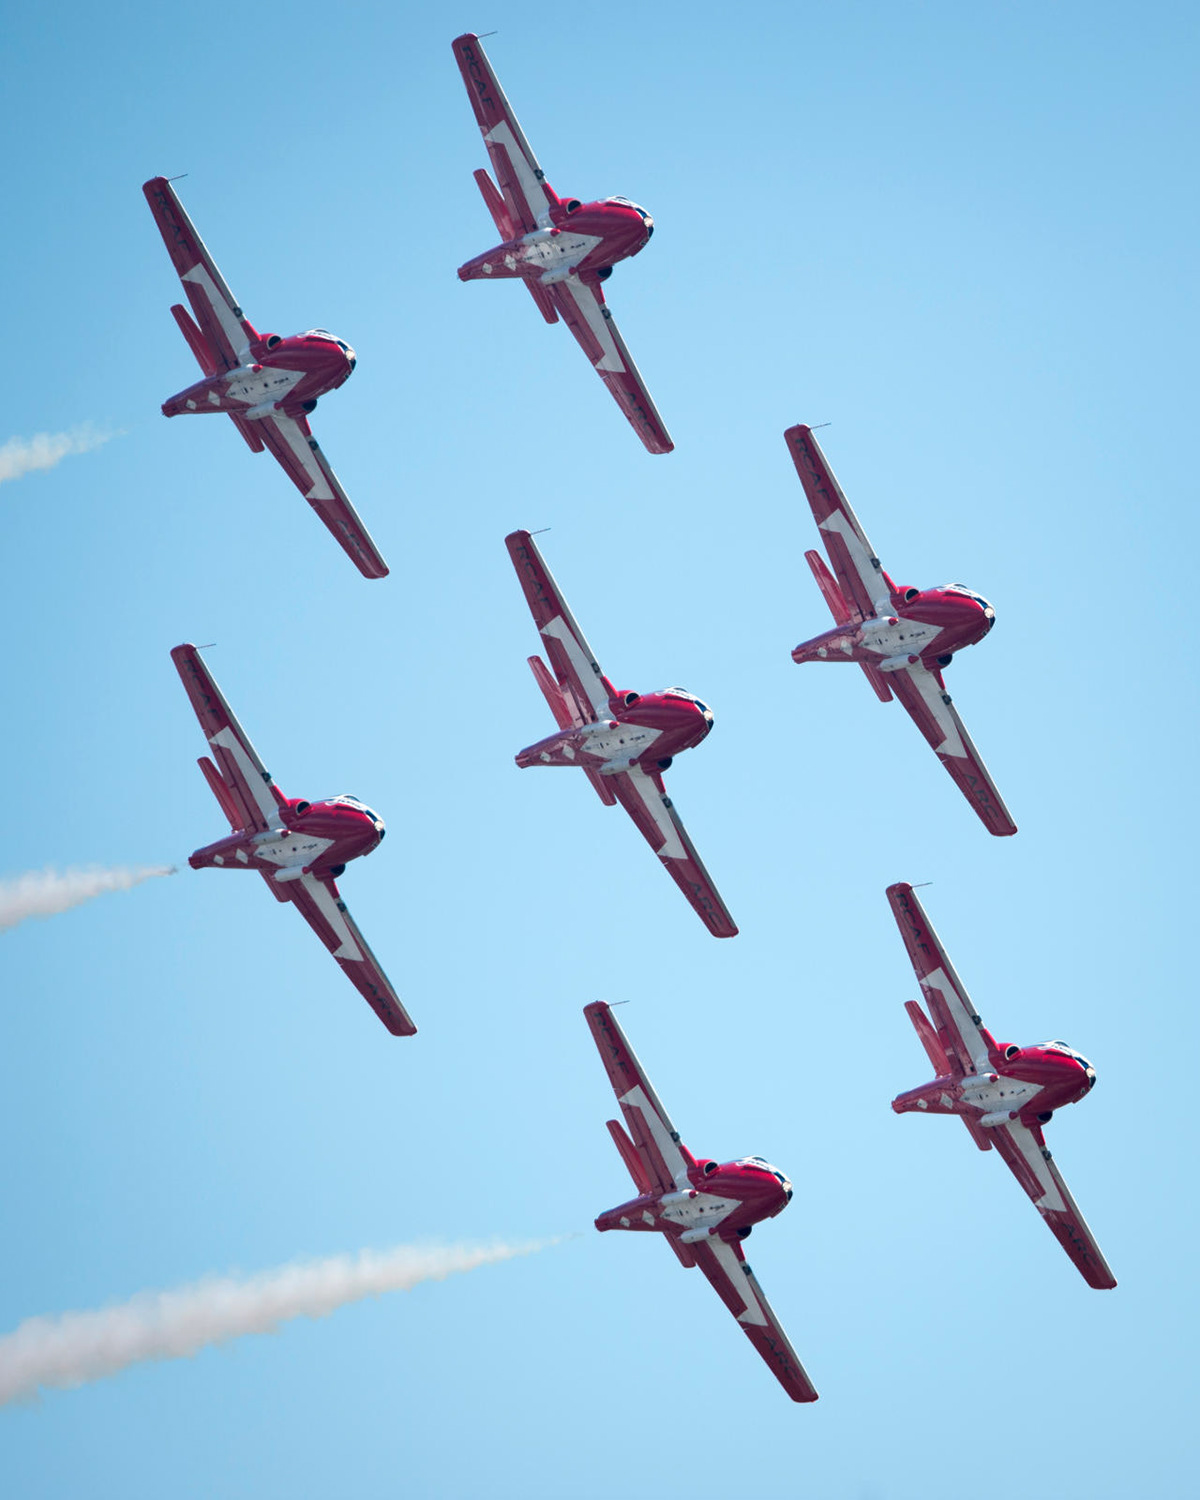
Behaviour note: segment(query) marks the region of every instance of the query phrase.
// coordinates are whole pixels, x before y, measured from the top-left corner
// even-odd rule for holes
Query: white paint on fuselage
[[[860,639],[862,647],[883,657],[901,656],[907,654],[921,655],[941,632],[941,628],[935,625],[915,621],[899,616],[890,616],[864,622],[860,629]]]
[[[565,230],[539,229],[523,236],[521,258],[525,264],[541,269],[543,284],[552,284],[567,277],[601,241],[601,237]]]
[[[614,774],[628,770],[631,764],[662,734],[662,730],[635,724],[618,722],[616,728],[609,728],[610,720],[585,730],[587,737],[583,747],[589,754],[603,757],[607,763],[600,768],[601,774]]]
[[[698,1191],[694,1197],[689,1194],[668,1195],[660,1207],[660,1217],[685,1229],[714,1228],[741,1205],[739,1200],[729,1199]]]
[[[1005,1110],[1022,1110],[1043,1090],[1040,1085],[999,1074],[994,1082],[986,1075],[975,1074],[966,1076],[961,1082],[963,1101],[985,1114]]]
[[[304,372],[271,366],[264,366],[256,370],[250,366],[242,366],[227,377],[226,386],[226,396],[244,402],[251,408],[265,406],[269,409],[284,399],[304,378]],[[245,414],[252,417],[259,414],[252,411]]]
[[[260,859],[279,868],[279,873],[276,878],[282,878],[284,871],[302,869],[313,864],[323,853],[333,845],[334,840],[321,838],[293,830],[284,829],[270,831],[255,837],[254,854]]]

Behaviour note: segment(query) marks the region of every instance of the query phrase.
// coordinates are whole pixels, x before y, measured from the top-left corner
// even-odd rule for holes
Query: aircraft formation
[[[996,618],[990,603],[965,584],[897,585],[884,569],[808,425],[783,434],[825,551],[804,554],[835,624],[792,649],[794,662],[856,662],[883,703],[899,700],[990,834],[1010,837],[1018,831],[945,686],[944,673],[958,654],[988,636]],[[712,937],[734,938],[739,930],[667,792],[665,780],[675,756],[700,746],[714,728],[713,710],[689,689],[618,688],[604,672],[528,530],[515,530],[504,540],[541,645],[528,662],[555,727],[514,755],[517,767],[579,768],[604,806],[624,809]],[[451,44],[491,165],[473,174],[501,242],[458,267],[461,281],[520,280],[546,323],[565,323],[649,453],[666,456],[675,446],[609,310],[603,288],[616,266],[646,248],[655,229],[650,213],[625,198],[561,198],[551,189],[475,34]],[[162,404],[165,416],[225,413],[254,453],[269,450],[365,579],[383,580],[389,568],[315,439],[308,421],[320,398],[343,386],[356,367],[354,348],[320,327],[288,336],[261,333],[248,321],[167,179],[155,176],[142,189],[190,306],[170,308],[203,377]],[[885,892],[926,1002],[905,1007],[936,1076],[892,1100],[896,1113],[957,1114],[980,1150],[998,1152],[1089,1286],[1104,1290],[1117,1283],[1044,1142],[1052,1113],[1090,1094],[1097,1075],[1067,1043],[997,1044],[978,1015],[910,884],[896,882]],[[814,1402],[818,1393],[744,1257],[743,1242],[753,1228],[788,1208],[797,1189],[763,1157],[697,1158],[684,1145],[607,1002],[589,1002],[583,1013],[624,1118],[606,1125],[636,1190],[635,1197],[597,1216],[596,1229],[661,1233],[684,1268],[699,1268],[792,1401]],[[258,872],[277,900],[294,904],[392,1036],[411,1037],[418,1029],[348,910],[338,886],[350,864],[380,849],[386,827],[369,805],[347,794],[311,800],[286,797],[267,771],[195,646],[182,643],[170,652],[208,748],[199,765],[231,831],[190,855],[191,867]]]

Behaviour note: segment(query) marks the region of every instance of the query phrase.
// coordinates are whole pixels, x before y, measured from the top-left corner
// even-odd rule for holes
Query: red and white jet
[[[996,1148],[1088,1284],[1097,1289],[1112,1289],[1117,1283],[1044,1142],[1043,1129],[1056,1109],[1082,1099],[1095,1086],[1096,1073],[1084,1057],[1059,1040],[1023,1047],[999,1044],[983,1025],[910,884],[898,883],[887,888],[887,895],[932,1018],[932,1024],[915,1000],[905,1006],[937,1076],[934,1081],[895,1097],[891,1106],[897,1113],[923,1112],[959,1115],[980,1150]]]
[[[858,662],[882,702],[897,697],[992,835],[1013,835],[1017,829],[946,690],[942,674],[955,653],[981,640],[992,628],[995,612],[980,595],[958,583],[922,590],[897,586],[885,572],[808,426],[796,425],[784,435],[836,575],[836,582],[815,550],[804,555],[835,620],[836,627],[796,647],[791,654],[796,663],[811,661]]]
[[[558,725],[558,731],[521,751],[515,758],[518,766],[573,766],[581,768],[606,806],[620,801],[714,937],[733,937],[738,931],[666,793],[662,776],[676,754],[700,743],[713,728],[713,714],[705,704],[680,687],[647,694],[616,690],[600,668],[528,531],[516,531],[505,542],[554,671],[553,676],[539,656],[527,660]]]
[[[794,1402],[813,1402],[819,1397],[744,1257],[741,1244],[755,1224],[781,1213],[794,1195],[787,1177],[759,1156],[724,1162],[695,1158],[683,1144],[606,1002],[589,1004],[584,1011],[626,1122],[628,1136],[615,1119],[606,1125],[637,1189],[638,1197],[600,1215],[594,1222],[598,1230],[660,1231],[684,1267],[699,1266]]]
[[[473,173],[503,243],[459,267],[460,280],[507,278],[523,279],[547,324],[564,320],[650,453],[666,454],[674,445],[606,304],[601,287],[616,263],[638,253],[648,242],[654,230],[652,216],[625,197],[616,196],[586,203],[574,198],[560,199],[548,184],[475,34],[464,34],[452,44],[500,188],[482,168]]]
[[[313,436],[307,419],[321,396],[343,384],[355,368],[356,356],[348,344],[322,328],[287,337],[258,333],[242,312],[168,180],[159,176],[144,184],[143,191],[196,317],[194,322],[181,304],[170,309],[205,377],[162,405],[167,417],[192,413],[227,413],[253,452],[269,449],[364,576],[381,579],[389,570]]]
[[[216,761],[203,757],[197,762],[234,832],[191,854],[189,866],[258,871],[278,901],[294,904],[392,1035],[414,1035],[416,1028],[342,900],[336,882],[350,860],[372,853],[386,834],[383,820],[356,798],[344,795],[314,802],[285,797],[266,770],[194,646],[183,643],[170,652]]]

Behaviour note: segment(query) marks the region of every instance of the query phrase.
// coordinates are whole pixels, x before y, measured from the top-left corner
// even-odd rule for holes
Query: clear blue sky
[[[1189,1490],[1195,1393],[1194,902],[1196,11],[1182,4],[900,4],[410,7],[389,4],[190,9],[136,3],[25,8],[6,27],[5,438],[93,422],[122,433],[97,451],[0,487],[8,716],[5,868],[179,860],[224,827],[194,764],[203,742],[166,653],[178,641],[217,642],[211,668],[288,794],[356,793],[388,819],[389,840],[342,888],[422,1031],[392,1041],[298,920],[251,879],[190,871],[1,937],[0,1141],[4,1141],[0,1327],[226,1271],[398,1242],[585,1233],[546,1253],[0,1413],[8,1494],[30,1500],[183,1500],[780,1495],[915,1500],[955,1475],[977,1496],[1108,1500]],[[1022,829],[1014,840],[989,839],[899,709],[878,705],[858,672],[793,666],[789,649],[828,620],[801,556],[816,536],[780,434],[811,421],[886,566],[901,583],[967,582],[996,605],[997,629],[951,668],[954,697]],[[608,283],[609,300],[678,445],[669,458],[646,456],[564,329],[547,329],[519,287],[457,284],[454,268],[495,238],[470,173],[486,159],[448,44],[478,29],[551,182],[563,194],[626,193],[656,217],[654,242]],[[327,326],[356,346],[359,369],[315,414],[316,433],[394,569],[385,584],[362,582],[267,456],[252,456],[225,421],[164,421],[158,405],[196,373],[167,309],[178,288],[139,189],[146,177],[187,172],[179,191],[249,317],[264,331]],[[675,799],[743,934],[710,940],[630,825],[568,772],[517,772],[511,755],[552,727],[525,664],[537,641],[501,541],[514,526],[533,528],[606,670],[622,688],[684,684],[716,709],[715,734],[670,773]],[[901,1006],[916,988],[882,892],[914,880],[986,1022],[1007,1041],[1063,1036],[1097,1065],[1097,1091],[1050,1126],[1050,1144],[1122,1284],[1112,1295],[1088,1290],[1007,1173],[952,1121],[893,1117],[888,1102],[929,1070]],[[766,1154],[792,1176],[795,1202],[750,1241],[754,1266],[823,1395],[816,1408],[792,1408],[705,1285],[652,1239],[595,1235],[590,1220],[629,1191],[603,1125],[612,1103],[580,1009],[612,1000],[688,1144],[706,1155]]]

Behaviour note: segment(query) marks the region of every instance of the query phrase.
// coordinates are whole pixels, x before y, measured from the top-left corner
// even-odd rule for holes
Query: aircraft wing
[[[473,34],[464,34],[453,41],[452,46],[498,183],[511,219],[525,232],[535,231],[548,209],[559,200],[550,188],[492,68],[478,37]]]
[[[649,773],[635,765],[630,770],[602,777],[657,854],[665,867],[710,932],[717,937],[737,936],[738,929],[689,837],[657,771]]]
[[[740,1244],[714,1237],[689,1246],[695,1261],[788,1394],[795,1402],[811,1402],[818,1399],[818,1394],[745,1258]]]
[[[786,430],[785,438],[842,593],[857,611],[860,621],[891,612],[891,592],[879,560],[839,485],[810,428],[802,424]]]
[[[661,1192],[689,1189],[688,1169],[696,1160],[681,1143],[679,1136],[607,1003],[595,1002],[585,1007],[584,1013],[621,1109],[636,1152],[654,1189]]]
[[[180,644],[170,653],[218,766],[228,803],[216,793],[229,812],[231,824],[236,813],[242,829],[261,832],[282,826],[278,813],[279,799],[274,782],[209,672],[197,649],[192,644]]]
[[[1036,1206],[1050,1229],[1089,1285],[1097,1289],[1113,1289],[1117,1283],[1092,1233],[1042,1139],[1040,1130],[1032,1130],[1019,1121],[1013,1121],[992,1131],[994,1145]]]
[[[415,1035],[416,1028],[343,901],[333,880],[304,875],[279,887],[295,905],[390,1032],[397,1036]]]
[[[259,435],[325,525],[365,577],[375,579],[387,576],[389,569],[316,441],[306,419],[276,412],[247,424]]]
[[[560,686],[569,689],[571,697],[570,708],[576,711],[580,725],[611,717],[608,689],[596,658],[568,607],[529,532],[517,531],[506,537],[505,542],[536,625],[541,635]]]
[[[558,314],[570,329],[647,449],[654,454],[670,453],[675,446],[606,303],[600,284],[592,279],[582,280],[577,276],[569,276],[566,280],[541,288],[550,298]]]
[[[207,342],[226,371],[248,362],[250,342],[258,337],[256,331],[247,320],[168,180],[158,176],[145,183],[143,190],[158,228]]]
[[[1017,827],[952,702],[936,674],[919,663],[888,674],[888,685],[917,725],[949,773],[991,834],[999,836],[1015,835]]]
[[[896,883],[887,888],[886,894],[925,999],[942,1047],[958,1076],[990,1071],[990,1063],[981,1020],[910,884]]]

